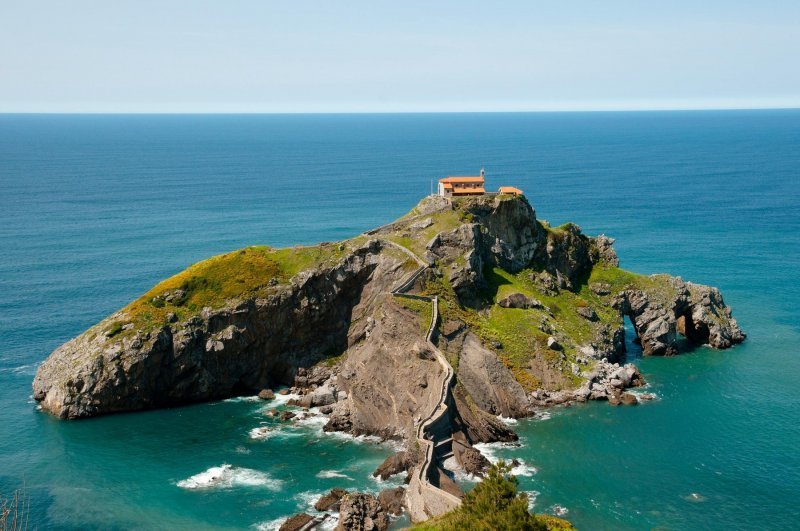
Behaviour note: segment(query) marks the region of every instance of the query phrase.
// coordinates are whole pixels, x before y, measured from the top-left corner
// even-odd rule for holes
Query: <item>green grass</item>
[[[429,328],[432,317],[432,302],[425,301],[401,296],[396,296],[395,300],[399,305],[417,314],[420,327],[423,335],[425,335]]]
[[[142,296],[123,309],[128,321],[134,323],[134,330],[143,331],[166,324],[167,314],[173,313],[182,320],[198,313],[205,307],[220,308],[233,301],[267,295],[273,287],[269,284],[285,284],[292,277],[301,271],[320,265],[332,265],[344,256],[348,246],[341,250],[339,244],[328,244],[316,246],[275,249],[264,246],[249,247],[204,260],[161,282]],[[166,301],[166,294],[175,294],[177,290],[184,292],[183,296]]]
[[[461,218],[465,213],[454,210],[446,210],[437,212],[430,214],[432,225],[424,229],[412,232],[399,229],[394,233],[389,234],[384,237],[405,247],[420,256],[424,255],[427,243],[435,236],[440,233],[450,231],[461,225],[465,221]]]

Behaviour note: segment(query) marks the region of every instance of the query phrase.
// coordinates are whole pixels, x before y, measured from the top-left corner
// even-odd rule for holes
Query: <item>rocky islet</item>
[[[320,246],[324,259],[285,277],[259,278],[255,290],[244,281],[242,292],[193,311],[185,305],[204,280],[199,276],[122,310],[55,350],[39,369],[34,382],[34,398],[57,417],[74,418],[168,406],[255,393],[267,401],[275,398],[271,389],[286,386],[300,395],[292,405],[318,409],[329,417],[324,429],[405,441],[407,448],[375,472],[382,477],[414,470],[423,460],[414,452],[415,430],[424,413],[438,407],[444,372],[436,361],[438,350],[452,365],[456,376],[448,400],[445,430],[455,462],[470,473],[480,474],[487,463],[473,445],[516,438],[497,416],[518,418],[534,414],[538,408],[575,401],[607,400],[612,404],[638,404],[637,397],[624,390],[646,383],[634,365],[624,362],[624,317],[630,317],[645,355],[679,354],[684,342],[725,349],[746,339],[718,290],[665,275],[643,276],[621,271],[610,237],[587,238],[574,223],[555,228],[539,221],[526,199],[499,196],[450,200],[427,198],[403,219],[345,242]],[[424,338],[425,315],[390,296],[396,286],[411,281],[410,292],[440,298],[440,318],[432,347]],[[339,525],[360,518],[381,529],[388,517],[377,499],[354,494],[342,506]],[[144,304],[166,311],[164,321],[141,326],[136,311]],[[280,413],[281,420],[292,421],[289,413]]]

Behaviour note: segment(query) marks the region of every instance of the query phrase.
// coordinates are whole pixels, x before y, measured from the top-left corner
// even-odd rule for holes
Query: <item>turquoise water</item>
[[[377,490],[383,487],[367,476],[392,448],[321,433],[315,420],[259,441],[249,433],[267,421],[261,403],[244,400],[62,423],[36,411],[29,394],[35,367],[52,349],[124,304],[161,279],[204,257],[250,244],[286,245],[344,238],[404,214],[441,175],[477,172],[485,164],[491,186],[513,184],[525,189],[539,216],[557,224],[572,219],[588,232],[614,235],[623,266],[639,272],[668,272],[719,286],[749,336],[746,344],[726,352],[701,351],[669,359],[637,359],[659,400],[633,408],[613,408],[601,403],[552,411],[550,420],[518,422],[522,448],[491,447],[494,455],[520,458],[537,472],[520,478],[524,490],[537,491],[536,511],[567,510],[566,516],[584,529],[794,529],[800,521],[800,417],[797,391],[800,287],[800,111],[730,111],[720,112],[418,115],[246,116],[0,116],[0,424],[0,491],[26,486],[34,525],[41,529],[246,528],[263,524],[308,507],[308,499],[333,486]],[[193,489],[209,469],[226,475],[220,485]]]

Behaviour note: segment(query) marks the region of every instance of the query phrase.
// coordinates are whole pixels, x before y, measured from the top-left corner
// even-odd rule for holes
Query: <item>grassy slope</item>
[[[598,282],[608,283],[612,294],[628,288],[642,289],[664,300],[673,295],[667,276],[658,275],[650,277],[626,271],[614,266],[601,264],[594,267],[588,279],[573,292],[564,290],[555,295],[549,295],[541,291],[530,278],[531,274],[539,272],[531,269],[512,274],[496,266],[483,272],[490,287],[484,295],[486,301],[494,303],[515,291],[537,299],[547,308],[539,309],[525,309],[503,308],[493,303],[480,311],[461,306],[447,279],[442,276],[426,283],[425,295],[439,295],[442,320],[456,319],[466,322],[474,332],[482,338],[487,346],[499,342],[503,347],[494,350],[523,386],[531,391],[541,387],[541,382],[527,369],[535,358],[546,363],[561,373],[565,387],[577,387],[582,380],[571,373],[571,362],[575,359],[578,347],[592,341],[600,327],[607,323],[617,327],[620,318],[618,312],[610,306],[613,295],[599,296],[588,288],[590,284]],[[415,233],[399,230],[389,237],[420,255],[424,253],[426,244],[439,232],[452,230],[462,223],[472,221],[466,213],[457,209],[430,214],[433,226]],[[577,313],[577,307],[590,306],[601,319],[596,323],[590,322]],[[562,336],[563,353],[547,348],[547,340],[550,335]],[[553,228],[542,223],[542,228],[556,237],[566,233],[567,224]],[[457,368],[458,360],[450,353],[450,363]]]
[[[495,351],[526,389],[535,390],[542,385],[527,369],[534,358],[541,360],[561,371],[566,386],[575,386],[581,382],[568,370],[575,355],[576,347],[592,340],[596,326],[575,313],[578,306],[591,306],[600,317],[602,323],[618,323],[618,314],[610,306],[610,296],[599,297],[587,287],[590,282],[607,282],[613,294],[627,287],[637,287],[664,298],[670,297],[670,288],[664,277],[648,277],[628,272],[615,267],[596,266],[587,281],[575,293],[563,290],[553,297],[541,292],[529,277],[533,270],[527,270],[513,274],[496,267],[484,272],[490,287],[484,295],[487,301],[495,302],[515,291],[540,300],[548,309],[511,309],[492,304],[481,312],[462,307],[446,278],[439,278],[426,284],[425,293],[439,295],[443,320],[459,319],[467,323],[488,345],[498,341],[503,347]],[[266,296],[279,289],[300,271],[333,265],[347,253],[365,242],[367,237],[360,236],[341,243],[279,249],[263,246],[246,248],[207,259],[191,266],[182,272],[161,282],[125,308],[117,321],[103,323],[100,333],[125,336],[138,331],[147,331],[165,324],[169,313],[174,313],[180,322],[200,313],[204,307],[219,308],[238,300]],[[422,256],[428,242],[438,233],[455,229],[461,224],[473,222],[472,215],[459,208],[473,200],[465,198],[456,201],[457,209],[441,211],[412,219],[411,224],[429,216],[433,225],[422,230],[398,229],[384,236]],[[430,305],[401,298],[400,303],[420,315],[420,327],[426,331],[430,320]],[[559,333],[567,339],[563,342],[565,360],[560,353],[547,348],[548,336]],[[543,224],[542,228],[558,236],[566,226],[552,228]],[[418,266],[403,255],[405,269],[410,272]],[[185,292],[183,296],[165,299],[177,290]],[[132,330],[122,330],[128,322],[134,325]],[[388,248],[384,252],[396,254],[400,251]],[[512,197],[501,196],[501,200],[517,200]],[[455,357],[451,362],[457,368],[458,361]]]
[[[430,325],[433,310],[431,302],[424,301],[400,296],[399,296],[394,299],[399,305],[414,312],[418,317],[418,321],[423,335],[427,334],[428,329]]]

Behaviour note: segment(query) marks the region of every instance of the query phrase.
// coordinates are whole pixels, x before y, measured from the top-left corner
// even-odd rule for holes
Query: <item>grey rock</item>
[[[339,531],[351,530],[366,531],[383,531],[387,529],[390,521],[387,514],[376,497],[368,494],[356,493],[349,493],[341,499],[340,505],[339,520],[336,530]]]
[[[403,487],[399,487],[391,489],[386,489],[380,492],[378,498],[380,504],[383,511],[390,515],[397,516],[403,513],[403,509],[405,490]]]
[[[591,307],[585,306],[580,306],[576,308],[576,312],[582,317],[590,321],[595,322],[599,320],[599,318],[596,313]]]
[[[269,389],[263,389],[258,393],[258,397],[263,400],[272,400],[276,397],[273,391]]]
[[[327,511],[339,511],[341,498],[348,493],[346,490],[339,488],[335,488],[323,496],[314,504],[314,508],[318,511],[324,512]]]

